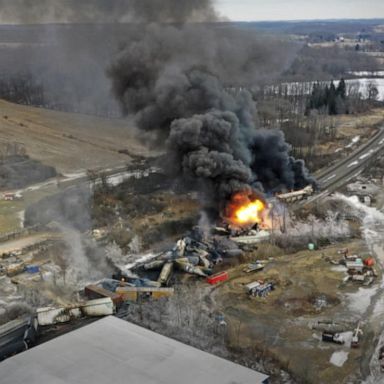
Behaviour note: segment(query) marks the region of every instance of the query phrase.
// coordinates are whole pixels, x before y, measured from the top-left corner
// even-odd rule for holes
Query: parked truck
[[[343,344],[345,343],[344,337],[339,333],[334,332],[330,331],[324,331],[322,334],[322,341],[327,342],[331,342],[342,345]]]

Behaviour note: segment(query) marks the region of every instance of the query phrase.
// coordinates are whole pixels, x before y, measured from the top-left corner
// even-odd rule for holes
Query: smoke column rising
[[[0,0],[2,22],[6,19],[14,22],[45,23],[58,21],[66,23],[131,21],[124,44],[109,67],[108,74],[112,81],[113,90],[125,113],[135,115],[138,126],[159,144],[168,147],[171,167],[174,174],[197,185],[208,201],[225,201],[234,193],[240,191],[271,191],[301,187],[313,182],[302,163],[289,156],[290,148],[280,131],[264,131],[257,129],[255,103],[245,86],[249,89],[278,75],[291,60],[295,51],[291,45],[260,35],[253,31],[233,28],[227,24],[209,23],[220,19],[211,0],[86,0],[81,2],[72,0],[16,0],[12,1]],[[66,76],[45,70],[32,68],[33,73],[42,73],[50,89],[65,90],[68,76],[83,85],[80,91],[74,86],[67,91],[76,100],[82,100],[85,92],[92,96],[92,100],[107,99],[104,79],[100,76],[100,67],[109,53],[110,37],[101,38],[100,44],[91,41],[92,47],[104,47],[95,54],[83,51],[77,37],[59,44],[54,40],[58,49],[54,56],[55,67],[63,67]],[[76,52],[75,58],[68,60],[70,52]],[[95,55],[100,61],[91,60]]]
[[[255,125],[256,109],[251,94],[241,85],[254,86],[262,79],[278,74],[289,53],[271,48],[277,43],[272,40],[266,43],[255,35],[232,28],[220,28],[189,23],[177,26],[158,24],[144,25],[140,34],[125,45],[110,66],[108,73],[113,83],[113,90],[126,114],[135,114],[138,127],[155,135],[158,143],[166,144],[169,154],[170,164],[175,174],[195,183],[202,190],[207,201],[218,203],[217,209],[235,193],[240,191],[252,194],[255,189],[266,192],[285,189],[300,188],[314,182],[309,176],[303,162],[296,160],[289,155],[290,147],[285,141],[282,131],[269,131],[257,129]],[[209,14],[212,8],[210,4],[207,9]]]

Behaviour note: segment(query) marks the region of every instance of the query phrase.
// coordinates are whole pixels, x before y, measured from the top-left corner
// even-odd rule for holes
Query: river
[[[363,98],[368,98],[369,92],[369,87],[372,83],[378,90],[377,101],[384,101],[384,77],[380,78],[360,77],[362,78],[349,79],[345,80],[347,88],[347,91],[360,92]],[[273,90],[277,93],[281,87],[284,93],[286,88],[288,94],[293,96],[296,95],[309,94],[312,92],[314,81],[312,82],[299,82],[283,83],[279,85],[269,86],[268,90],[274,91]],[[336,88],[339,82],[340,81],[334,81]],[[330,80],[326,82],[319,82],[325,84],[329,84]]]

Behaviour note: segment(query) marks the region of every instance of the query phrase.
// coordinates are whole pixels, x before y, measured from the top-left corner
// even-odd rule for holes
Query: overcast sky
[[[384,18],[384,0],[216,0],[217,7],[220,12],[232,20],[237,21],[268,20],[289,20],[306,19],[361,18]]]

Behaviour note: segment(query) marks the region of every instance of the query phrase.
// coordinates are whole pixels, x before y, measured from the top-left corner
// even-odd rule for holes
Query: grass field
[[[117,166],[130,162],[131,158],[128,154],[148,156],[149,152],[146,146],[139,142],[132,121],[120,119],[108,119],[92,116],[54,111],[45,109],[19,105],[0,100],[0,143],[18,142],[24,145],[30,158],[39,160],[45,164],[53,166],[61,173],[69,173],[87,169],[104,168]],[[122,150],[129,154],[118,153]]]
[[[214,297],[229,322],[231,331],[230,342],[234,348],[254,348],[264,355],[277,361],[303,383],[342,383],[345,378],[359,371],[363,348],[353,349],[330,343],[325,343],[319,340],[320,333],[310,329],[309,324],[320,319],[351,323],[352,328],[359,318],[346,304],[348,294],[358,291],[358,284],[342,284],[343,273],[326,261],[326,256],[336,260],[341,256],[336,254],[338,249],[348,247],[351,253],[363,255],[368,252],[363,242],[356,240],[343,244],[334,245],[315,251],[304,250],[295,254],[275,257],[263,271],[249,274],[243,272],[244,265],[229,270],[231,279],[216,289]],[[273,280],[277,283],[275,291],[265,298],[250,298],[245,291],[244,285],[259,279],[268,281]],[[348,352],[348,359],[341,368],[329,363],[332,354],[340,350]],[[326,298],[327,306],[323,308],[317,308],[314,304],[314,300],[320,297]],[[254,259],[261,259],[266,250],[262,244],[254,255]]]

